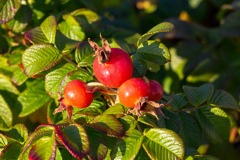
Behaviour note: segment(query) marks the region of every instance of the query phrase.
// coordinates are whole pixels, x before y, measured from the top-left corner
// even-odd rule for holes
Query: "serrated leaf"
[[[54,131],[52,134],[52,137],[46,136],[41,138],[34,143],[31,148],[29,152],[29,159],[33,159],[44,160],[48,159],[49,160],[54,160],[56,156],[56,150],[57,148],[56,135]]]
[[[32,10],[26,5],[22,5],[18,11],[13,19],[6,24],[8,27],[12,29],[12,31],[17,32],[15,33],[20,33],[21,31],[25,29],[28,24],[28,23],[31,19],[32,15]]]
[[[170,53],[168,49],[164,44],[153,40],[149,40],[142,43],[138,48],[136,52],[136,54],[134,54],[134,57],[138,59],[146,61],[160,65],[162,65],[166,63],[171,61],[171,57]]]
[[[190,114],[183,111],[177,112],[180,119],[181,129],[179,134],[182,139],[183,139],[185,147],[190,147],[195,148],[197,149],[200,145],[201,143],[202,131],[198,122],[195,117]]]
[[[22,64],[25,71],[25,74],[30,77],[42,71],[46,70],[50,68],[59,62],[62,57],[58,49],[54,48],[52,45],[48,44],[35,44],[37,45],[33,45],[27,49],[25,51],[22,57]]]
[[[87,134],[85,130],[81,125],[77,124],[70,124],[62,130],[59,128],[55,128],[59,138],[70,153],[76,158],[81,159],[85,157],[89,151],[90,147],[90,146]]]
[[[100,115],[91,120],[89,124],[87,125],[98,130],[103,133],[109,135],[107,136],[120,137],[123,135],[123,127],[121,123],[117,120],[117,118],[112,115]]]
[[[125,113],[125,111],[122,105],[118,104],[114,106],[112,106],[106,110],[105,111],[104,113],[103,111],[103,115],[111,114],[117,116],[115,117],[120,117],[124,115]]]
[[[137,43],[137,46],[141,45],[141,43],[147,40],[152,36],[157,33],[162,32],[169,32],[174,30],[175,28],[173,24],[168,22],[165,22],[161,23],[155,26],[146,33],[140,37]]]
[[[128,132],[127,131],[126,136],[125,136],[121,139],[120,139],[115,143],[111,152],[111,159],[116,159],[127,160],[134,159],[138,153],[139,152],[144,136],[143,138],[143,134],[136,130],[132,130]]]
[[[8,144],[1,152],[0,155],[0,159],[3,160],[14,160],[18,159],[19,156],[21,152],[22,146],[21,144],[17,143],[10,143],[12,144]]]
[[[88,136],[88,138],[90,142],[90,149],[88,155],[89,159],[92,160],[101,160],[105,159],[106,156],[108,151],[108,144],[106,138],[102,135],[98,133],[100,132],[96,132],[96,130],[86,127],[85,126]]]
[[[143,60],[135,59],[133,61],[133,68],[134,66],[133,71],[133,77],[142,77],[146,74],[147,70],[147,65]]]
[[[22,143],[26,141],[28,137],[28,131],[24,124],[16,124],[16,125],[9,129],[7,129],[0,131],[0,133],[2,133],[4,135],[8,138],[12,140],[17,141],[17,142]]]
[[[163,98],[167,100],[168,101],[169,101],[171,100],[170,104],[176,109],[180,109],[184,107],[187,103],[188,101],[186,97],[183,93],[175,93],[177,94],[173,94],[173,96],[166,96]],[[172,97],[172,100],[171,99]]]
[[[210,99],[209,98],[207,102],[209,105],[216,106],[226,108],[230,108],[240,110],[239,106],[237,102],[232,95],[225,91],[221,90],[215,90],[211,98]]]
[[[55,17],[54,16],[50,16],[48,17],[44,20],[40,26],[40,27],[43,32],[45,36],[48,40],[49,43],[55,44],[55,40],[57,25],[57,21]]]
[[[85,66],[93,65],[93,62],[96,57],[94,55],[93,57],[94,51],[93,49],[88,42],[81,42],[78,46],[75,52],[75,59],[78,64],[82,67],[87,67]]]
[[[207,137],[212,143],[216,143],[219,144],[225,142],[223,141],[227,141],[230,133],[230,122],[227,114],[221,109],[217,107],[212,107],[208,105],[206,105],[201,107],[196,110],[197,117],[201,126],[205,133]]]
[[[59,87],[60,94],[61,93],[63,93],[65,87],[70,81],[75,80],[80,80],[87,83],[88,82],[93,80],[93,77],[90,75],[91,74],[83,70],[75,70],[69,73],[63,78],[61,83]]]
[[[59,92],[59,87],[64,77],[69,73],[75,70],[77,70],[77,67],[74,65],[70,63],[66,63],[66,64],[62,66],[63,67],[57,69],[53,71],[48,73],[45,77],[45,89],[48,94],[53,98],[57,98],[58,97],[57,92]]]
[[[151,159],[160,160],[175,159],[175,160],[179,159],[179,160],[184,158],[184,147],[183,142],[179,136],[174,132],[170,130],[166,129],[156,128],[155,128],[148,130],[144,130],[144,134],[146,135],[146,139],[143,143],[143,146],[146,151],[151,158]]]
[[[21,0],[3,0],[5,1],[1,1],[0,10],[0,24],[3,24],[9,21],[13,18],[20,7],[21,5]]]
[[[123,128],[125,132],[131,130],[135,129],[137,125],[137,121],[136,120],[133,116],[129,115],[127,115],[122,117],[119,119],[119,120],[123,126]]]
[[[202,104],[209,98],[210,98],[214,91],[214,86],[210,83],[206,83],[208,84],[205,84],[199,87],[183,86],[183,88],[184,92],[190,103],[194,105],[194,106],[198,106]]]
[[[15,85],[19,86],[23,84],[28,78],[25,74],[21,69],[19,66],[13,73],[12,77],[12,81]]]
[[[35,44],[48,43],[48,40],[44,34],[41,28],[40,27],[36,27],[32,29],[25,33],[25,38],[32,43]]]
[[[9,106],[8,105],[5,101],[1,94],[0,95],[0,128],[7,128],[11,126],[12,124],[13,119],[12,114],[12,113]]]
[[[28,115],[35,111],[44,105],[48,102],[49,102],[51,98],[48,96],[44,88],[44,81],[40,80],[42,81],[38,80],[40,81],[36,81],[34,86],[28,88],[20,94],[17,100],[20,102],[22,108],[21,109],[20,114],[19,112],[19,117],[23,117]]]

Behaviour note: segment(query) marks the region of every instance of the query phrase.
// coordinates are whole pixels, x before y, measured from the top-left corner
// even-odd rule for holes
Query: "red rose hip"
[[[64,96],[65,100],[68,105],[71,105],[78,108],[85,108],[89,106],[92,102],[94,97],[93,93],[86,92],[87,89],[86,84],[85,82],[78,80],[74,80],[70,82],[69,82],[64,89]]]
[[[147,85],[149,85],[150,95],[148,99],[149,101],[153,101],[157,102],[162,98],[163,94],[163,89],[160,83],[154,80],[149,80],[149,84]]]
[[[130,108],[134,108],[139,101],[140,98],[143,97],[149,97],[150,93],[148,85],[145,81],[139,78],[133,78],[128,80],[121,85],[118,92],[119,99],[121,103],[125,106]]]

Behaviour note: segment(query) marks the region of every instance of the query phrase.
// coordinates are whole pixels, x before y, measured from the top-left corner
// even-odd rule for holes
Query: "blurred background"
[[[171,55],[171,62],[161,66],[150,64],[147,66],[149,70],[146,75],[150,79],[154,79],[158,81],[162,84],[166,95],[183,91],[182,85],[198,86],[209,82],[213,84],[216,90],[224,90],[232,94],[240,105],[240,0],[101,0],[22,0],[32,17],[29,17],[29,24],[22,29],[14,28],[8,23],[0,28],[0,42],[6,46],[0,50],[0,54],[10,50],[13,51],[15,46],[20,46],[24,49],[28,44],[24,37],[24,33],[28,30],[40,25],[47,16],[52,15],[56,16],[60,30],[70,38],[81,41],[86,41],[88,37],[99,39],[99,32],[108,39],[112,47],[117,44],[130,53],[134,53],[137,40],[140,36],[156,25],[162,22],[170,22],[174,24],[176,29],[174,32],[156,34],[152,38],[163,42],[169,48]],[[221,160],[240,160],[240,116],[238,112],[231,110],[224,110],[230,114],[231,124],[231,129],[229,141],[221,145],[210,144],[206,141],[198,150],[201,154],[208,154],[217,157]],[[79,32],[72,34],[67,34],[61,26],[65,26],[64,19],[64,14],[72,12],[81,8],[87,8],[98,14],[101,20],[97,25],[100,29],[97,26],[93,32]],[[36,116],[47,114],[44,107],[36,113],[31,114],[28,118],[31,120],[28,126],[30,130],[42,123],[47,123],[46,119],[35,119]],[[5,70],[3,60],[1,60],[0,72],[10,76],[13,69]],[[121,46],[118,39],[123,39],[131,45],[129,46]],[[21,91],[26,87],[27,83],[17,88]],[[6,96],[4,89],[1,88],[1,93]],[[11,39],[1,36],[7,34]],[[9,32],[8,28],[12,28],[12,32]],[[24,120],[17,120],[18,122]]]

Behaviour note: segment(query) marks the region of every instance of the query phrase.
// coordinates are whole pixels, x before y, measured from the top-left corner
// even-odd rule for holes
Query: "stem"
[[[140,132],[144,135],[140,126],[138,122],[138,120],[136,116],[134,115],[133,115],[135,119],[137,122],[137,127]]]

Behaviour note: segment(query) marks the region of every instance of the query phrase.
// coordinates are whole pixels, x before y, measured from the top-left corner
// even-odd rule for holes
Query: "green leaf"
[[[153,116],[149,114],[146,114],[146,116],[139,116],[138,119],[139,122],[143,123],[152,127],[157,128],[158,126],[157,127],[156,117]]]
[[[206,155],[195,155],[194,157],[193,155],[194,160],[220,160],[217,158],[212,156]]]
[[[101,134],[98,133],[100,132],[96,132],[96,130],[86,127],[85,127],[87,132],[88,138],[90,142],[90,149],[88,155],[89,159],[92,160],[100,159],[102,160],[106,157],[108,150],[108,144],[106,138]]]
[[[173,94],[172,96],[164,96],[164,100],[165,98],[168,102],[169,101],[171,100],[170,104],[172,104],[170,105],[176,109],[180,109],[184,107],[187,103],[188,101],[186,97],[183,93],[175,93],[177,94]],[[172,97],[172,101],[171,99]]]
[[[61,67],[53,71],[48,73],[45,77],[45,89],[49,96],[51,96],[53,98],[58,98],[58,96],[57,92],[59,92],[59,88],[62,81],[65,76],[69,73],[75,70],[77,70],[77,67],[74,65],[70,63],[66,63]]]
[[[144,130],[144,134],[146,135],[146,139],[143,143],[143,146],[146,151],[151,158],[156,160],[179,159],[179,160],[184,158],[184,147],[183,142],[179,136],[174,132],[170,130],[166,129],[157,128],[153,128],[149,130]]]
[[[16,125],[9,129],[7,129],[0,131],[0,133],[1,133],[7,137],[9,139],[16,141],[20,143],[22,143],[26,141],[28,137],[28,131],[24,124],[16,124]]]
[[[50,16],[46,18],[40,26],[40,27],[43,32],[49,43],[55,44],[55,39],[57,27],[57,21],[55,17],[54,16]]]
[[[147,69],[152,72],[157,73],[160,69],[160,65],[147,61],[145,61],[147,65]]]
[[[79,110],[73,114],[78,115],[84,115],[92,117],[95,117],[103,113],[102,112],[99,108],[94,107],[90,107],[89,105],[89,107]]]
[[[75,52],[75,59],[78,64],[82,67],[87,67],[85,66],[93,65],[93,62],[95,58],[93,55],[94,54],[94,50],[93,49],[88,42],[81,42],[78,46]]]
[[[44,88],[44,81],[40,80],[39,80],[34,83],[36,84],[31,87],[29,87],[19,95],[18,100],[19,101],[22,108],[21,109],[20,114],[19,112],[19,117],[23,117],[28,115],[35,111],[44,105],[48,102],[49,102],[51,98],[48,96]],[[19,105],[18,107],[20,107]]]
[[[1,86],[0,84],[0,90],[9,92],[15,94],[19,94],[19,92],[17,88],[11,83],[10,79],[9,79],[4,75],[0,74],[0,82]]]
[[[109,135],[107,136],[120,137],[123,135],[123,127],[121,123],[119,122],[117,118],[112,115],[108,115],[102,115],[98,116],[91,120],[88,126],[96,129],[103,133]]]
[[[143,147],[141,147],[137,155],[134,160],[151,160],[151,159],[146,152]]]
[[[27,49],[25,51],[22,57],[22,64],[25,71],[25,74],[30,77],[42,71],[46,70],[50,68],[59,62],[62,57],[62,55],[58,52],[60,51],[49,44],[35,44],[37,45],[33,45]]]
[[[25,74],[21,69],[22,68],[18,67],[17,68],[13,73],[12,77],[12,81],[15,85],[19,86],[23,84],[28,78]]]
[[[77,70],[73,71],[67,74],[63,79],[59,88],[60,93],[63,93],[65,87],[70,81],[75,80],[80,80],[87,83],[88,82],[92,81],[93,79],[93,77],[87,72],[83,70]]]
[[[147,70],[147,66],[145,62],[143,60],[135,59],[133,61],[133,68],[134,66],[133,71],[133,77],[142,77],[146,74]]]
[[[115,143],[111,152],[111,159],[116,159],[127,160],[134,159],[138,153],[139,151],[144,137],[143,136],[139,131],[135,130],[132,130],[128,132],[127,131],[126,136],[125,136],[121,139],[120,139]]]
[[[173,24],[168,22],[165,22],[161,23],[157,25],[151,29],[146,33],[140,37],[137,43],[138,48],[141,44],[143,42],[147,40],[152,36],[157,33],[162,32],[169,32],[174,30],[175,28]]]
[[[1,0],[0,9],[0,24],[3,24],[9,21],[13,18],[20,7],[21,5],[21,0],[3,0],[2,2]]]
[[[217,107],[212,107],[208,105],[205,105],[196,110],[197,117],[199,121],[201,126],[205,133],[207,137],[212,143],[216,143],[218,144],[223,143],[223,142],[228,140],[230,132],[230,122],[227,114],[221,109]]]
[[[6,128],[11,127],[13,119],[12,113],[8,105],[3,98],[1,94],[0,95],[0,128]]]
[[[210,98],[214,91],[214,86],[210,83],[206,83],[208,84],[205,84],[199,87],[183,86],[184,93],[185,93],[190,103],[194,105],[194,106],[198,106],[202,104],[209,98]]]
[[[119,119],[119,120],[123,126],[123,128],[125,132],[131,130],[135,129],[137,125],[137,121],[136,120],[133,116],[129,115],[127,115],[122,117]]]
[[[25,37],[27,40],[34,44],[48,43],[48,40],[44,34],[41,28],[40,27],[36,27],[32,29],[27,32],[26,31]]]
[[[21,152],[22,146],[21,144],[17,143],[10,143],[12,144],[8,144],[1,152],[0,155],[0,159],[3,160],[17,160]]]
[[[209,105],[216,106],[226,108],[237,109],[235,110],[240,110],[239,106],[237,102],[232,95],[225,91],[221,90],[216,90],[213,94],[211,98],[210,99],[209,98],[207,102]]]
[[[8,145],[8,141],[6,137],[2,134],[0,132],[0,148],[3,148]],[[1,152],[1,151],[0,150],[0,152]]]
[[[90,145],[87,134],[85,130],[81,125],[77,124],[70,124],[62,130],[61,129],[57,127],[55,128],[59,138],[70,153],[75,157],[79,159],[81,159],[85,157],[89,151],[90,147]]]
[[[134,54],[134,57],[138,59],[146,61],[157,64],[162,65],[166,63],[171,61],[171,57],[170,53],[168,49],[164,44],[153,40],[149,40],[142,43],[138,48],[136,52],[136,54]]]
[[[116,116],[117,118],[123,116],[125,113],[125,111],[122,105],[118,104],[113,106],[112,106],[106,110],[105,111],[104,113],[103,111],[103,115],[111,114]]]
[[[8,52],[10,47],[8,42],[5,37],[4,38],[1,34],[0,37],[0,43],[1,41],[0,46],[0,55],[3,54],[7,53]]]
[[[62,113],[56,113],[54,116],[53,113],[54,111],[57,107],[54,101],[50,101],[49,105],[48,103],[47,115],[47,119],[49,124],[55,124],[61,120],[62,120],[63,116],[62,118]]]
[[[201,128],[198,122],[195,117],[190,114],[183,111],[177,112],[180,119],[181,129],[179,134],[182,139],[183,139],[185,147],[189,147],[196,148],[196,149],[200,146],[201,142],[202,132]]]
[[[22,55],[24,51],[13,51],[12,53],[8,55],[8,59],[7,63],[11,66],[15,65],[19,65],[21,62]]]
[[[56,135],[54,131],[52,134],[52,137],[46,136],[43,137],[36,141],[32,146],[29,152],[29,159],[33,159],[44,160],[48,159],[49,160],[54,160],[56,156],[56,150],[57,148]]]
[[[7,28],[13,29],[11,30],[17,33],[21,33],[20,32],[25,29],[31,19],[32,15],[32,10],[26,5],[22,5],[18,11],[13,19],[7,23],[5,24],[9,27]]]

